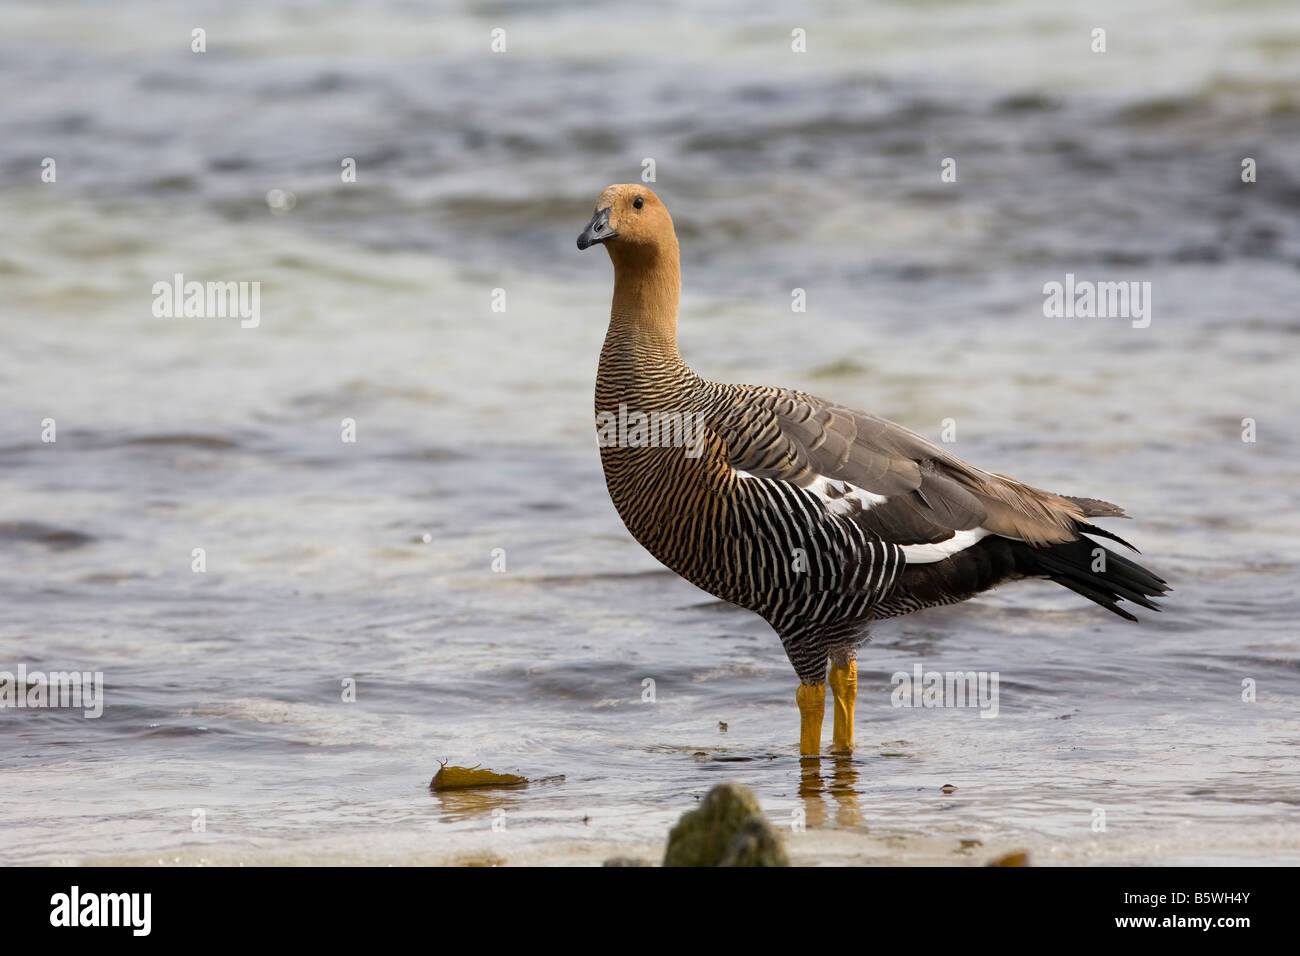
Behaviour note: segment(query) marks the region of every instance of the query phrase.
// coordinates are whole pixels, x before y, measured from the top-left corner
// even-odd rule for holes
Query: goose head
[[[677,244],[672,220],[666,208],[656,195],[642,183],[610,185],[598,198],[593,216],[577,239],[578,250],[584,250],[594,245],[604,244],[615,263],[624,258],[658,254],[671,250],[675,253]]]

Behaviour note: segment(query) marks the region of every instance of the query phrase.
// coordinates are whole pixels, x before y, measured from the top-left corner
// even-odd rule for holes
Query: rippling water
[[[0,13],[0,330],[0,669],[103,671],[106,706],[99,720],[68,710],[0,710],[3,861],[595,862],[616,854],[658,857],[666,827],[716,781],[750,784],[777,824],[808,822],[789,842],[795,861],[976,862],[1021,846],[1038,862],[1300,862],[1296,820],[1300,736],[1295,425],[1300,317],[1300,9],[1289,3],[1088,4],[1061,11],[1033,3],[721,4],[705,15],[686,5],[319,3],[127,3],[6,6]],[[710,378],[796,386],[889,416],[933,438],[953,418],[959,455],[1043,487],[1121,502],[1136,519],[1119,529],[1175,587],[1164,612],[1128,626],[1057,587],[1031,583],[887,624],[863,653],[856,759],[799,767],[793,673],[764,622],[715,602],[662,569],[627,536],[606,498],[591,429],[591,390],[611,284],[606,257],[572,248],[600,188],[638,177],[648,157],[683,240],[682,352]],[[1153,283],[1151,327],[1116,319],[1043,319],[1042,286],[1066,275]],[[891,676],[916,666],[1000,672],[1000,714],[891,707]],[[151,288],[174,276],[261,284],[261,323],[153,317]],[[440,760],[558,780],[516,791],[429,795]],[[289,212],[267,208],[273,188],[297,198]],[[957,184],[939,182],[941,158],[957,158]],[[506,28],[507,53],[488,52],[489,30]],[[1088,51],[1093,27],[1108,29],[1108,52]],[[189,52],[192,28],[207,30],[208,53]],[[808,53],[790,53],[791,29],[807,30]],[[807,290],[808,312],[789,311],[793,287]],[[1242,158],[1257,161],[1258,182],[1241,183]],[[356,159],[357,182],[340,182],[342,158]],[[43,158],[57,161],[57,182],[40,181]]]

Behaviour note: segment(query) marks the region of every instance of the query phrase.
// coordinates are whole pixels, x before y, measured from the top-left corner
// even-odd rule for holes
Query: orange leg
[[[833,753],[844,754],[852,753],[854,749],[855,706],[857,691],[857,671],[856,660],[850,660],[845,667],[832,663],[829,674],[829,683],[832,690],[834,703],[833,742]]]
[[[814,685],[801,684],[797,691],[796,698],[801,717],[800,754],[806,756],[820,756],[821,733],[825,710],[826,684]]]

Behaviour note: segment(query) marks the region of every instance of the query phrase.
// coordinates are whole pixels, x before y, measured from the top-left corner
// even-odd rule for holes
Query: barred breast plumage
[[[597,376],[595,405],[602,463],[612,501],[631,534],[662,563],[708,593],[762,615],[776,631],[800,680],[801,753],[819,753],[827,667],[835,697],[835,749],[852,750],[857,649],[873,620],[968,598],[1002,582],[1028,576],[1047,577],[1132,621],[1121,600],[1155,609],[1152,599],[1168,590],[1163,579],[1084,535],[1122,540],[1085,519],[1124,515],[1120,508],[1100,500],[1052,494],[976,468],[893,422],[794,390],[713,383],[700,377],[683,363],[675,342],[680,285],[677,241],[671,219],[655,193],[637,183],[605,189],[578,246],[604,244],[616,269],[613,305]]]

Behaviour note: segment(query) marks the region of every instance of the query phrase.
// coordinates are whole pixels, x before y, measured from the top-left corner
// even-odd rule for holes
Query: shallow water
[[[1050,14],[1028,1],[817,8],[736,2],[713,13],[561,4],[429,10],[409,4],[195,4],[184,16],[159,3],[33,5],[0,11],[0,289],[0,669],[103,671],[105,712],[0,709],[0,861],[595,862],[616,854],[658,857],[666,828],[714,782],[746,782],[785,828],[796,861],[971,863],[1023,846],[1036,862],[1299,863],[1300,672],[1295,368],[1300,335],[1300,10],[1285,3],[1093,4]],[[1163,612],[1130,626],[1052,585],[1033,583],[882,625],[862,655],[856,758],[800,767],[792,670],[767,625],[676,580],[629,538],[607,500],[591,430],[591,390],[611,284],[605,255],[572,248],[601,187],[637,177],[648,156],[681,235],[685,286],[680,337],[685,358],[710,378],[796,386],[886,415],[935,439],[951,417],[960,456],[1043,487],[1121,502],[1135,518],[1116,527],[1175,588]],[[188,278],[261,281],[262,324],[153,317],[151,287],[180,271]],[[1152,321],[1042,318],[1042,288],[1065,277],[1152,282]],[[999,672],[999,713],[891,707],[891,674],[924,669]],[[441,760],[563,780],[512,791],[431,795],[426,787]],[[297,205],[277,216],[263,198],[270,188],[292,191]],[[1087,52],[1089,30],[1107,25],[1109,53]],[[488,30],[507,27],[508,54],[487,53]],[[209,53],[188,52],[190,28],[208,29]],[[938,182],[943,156],[958,158],[958,184]],[[808,29],[809,53],[788,52],[792,27]],[[1241,157],[1258,160],[1258,183],[1239,182]],[[343,156],[358,160],[358,182],[338,181]],[[808,313],[790,313],[793,287],[807,289]],[[57,159],[57,184],[39,181],[44,156]],[[358,441],[340,441],[342,419],[355,419]],[[56,420],[57,442],[39,441],[44,418]]]

